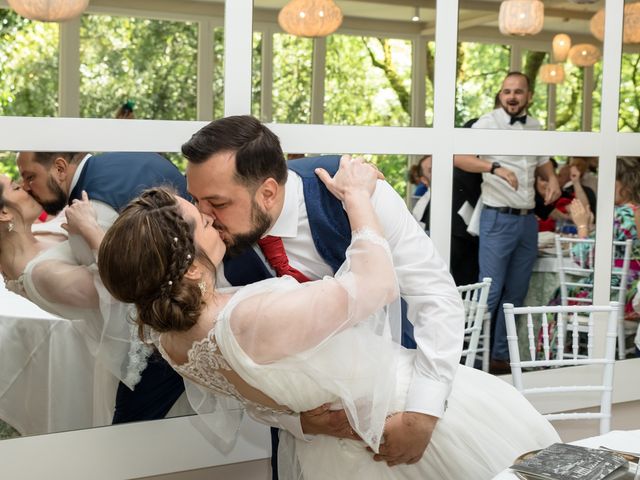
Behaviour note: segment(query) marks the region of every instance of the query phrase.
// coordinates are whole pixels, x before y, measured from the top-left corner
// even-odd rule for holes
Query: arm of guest
[[[540,176],[548,182],[545,198],[545,205],[553,204],[561,195],[561,191],[557,177],[553,169],[553,165],[547,157],[546,161],[542,161],[538,164],[537,171]]]

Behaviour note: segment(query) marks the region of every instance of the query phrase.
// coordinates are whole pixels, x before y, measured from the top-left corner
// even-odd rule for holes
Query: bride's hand
[[[65,214],[68,222],[62,224],[62,227],[71,234],[78,234],[86,238],[96,232],[101,230],[97,220],[97,215],[89,200],[87,193],[83,190],[81,200],[75,199],[71,205],[65,208]]]
[[[385,177],[372,165],[368,163],[361,157],[352,157],[349,155],[342,155],[339,169],[333,178],[332,178],[327,171],[321,168],[317,168],[315,172],[331,193],[343,202],[347,196],[353,194],[364,193],[368,196],[371,196],[375,189],[377,180]]]

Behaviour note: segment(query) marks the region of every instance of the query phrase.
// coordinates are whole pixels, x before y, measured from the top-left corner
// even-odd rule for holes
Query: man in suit
[[[106,153],[93,156],[84,152],[33,152],[25,151],[18,154],[17,163],[24,187],[43,207],[48,214],[56,214],[75,199],[81,199],[82,191],[86,191],[96,212],[99,225],[106,230],[113,222],[122,208],[145,189],[153,186],[168,185],[176,189],[181,196],[187,199],[185,178],[170,161],[156,153]],[[133,391],[121,382],[118,388],[113,423],[117,423],[164,418],[184,390],[182,378],[170,368],[158,353],[154,352],[149,358],[140,380]],[[91,264],[93,254],[81,238],[72,236],[69,240],[78,264]]]
[[[331,195],[315,175],[315,168],[321,167],[333,174],[337,170],[340,156],[305,158],[286,162],[277,136],[252,116],[236,116],[216,120],[198,131],[181,149],[189,161],[187,169],[188,189],[200,210],[214,217],[214,223],[233,256],[227,259],[222,270],[228,282],[235,285],[248,284],[274,275],[289,274],[301,281],[317,279],[334,274],[344,260],[351,237],[350,227],[341,203]],[[438,419],[443,414],[461,352],[464,316],[460,298],[445,263],[438,255],[431,241],[411,215],[404,202],[387,182],[379,181],[372,200],[391,247],[401,295],[408,305],[408,315],[413,325],[418,350],[413,378],[404,412],[389,418],[385,428],[385,442],[375,459],[392,465],[417,462],[424,453]],[[314,434],[321,433],[344,437],[352,436],[343,412],[313,411],[294,418],[288,424],[298,424],[298,429],[288,428],[291,432]],[[278,266],[273,262],[265,241],[274,239],[284,246],[284,261]]]

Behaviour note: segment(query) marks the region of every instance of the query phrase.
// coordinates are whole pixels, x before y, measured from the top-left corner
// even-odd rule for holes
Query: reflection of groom
[[[224,276],[232,285],[243,285],[276,275],[290,274],[300,281],[317,279],[334,274],[344,260],[351,236],[349,224],[341,204],[316,177],[314,169],[321,166],[333,174],[338,168],[339,156],[307,158],[286,162],[277,137],[257,120],[249,116],[236,116],[214,121],[197,132],[181,149],[189,161],[187,172],[188,187],[200,210],[211,215],[231,253],[240,253],[224,261]],[[375,458],[393,464],[418,462],[427,446],[437,420],[443,413],[462,348],[463,316],[460,298],[445,264],[437,254],[431,241],[413,218],[402,200],[387,182],[379,181],[372,200],[390,245],[402,296],[408,305],[408,316],[413,324],[418,349],[405,412],[387,419],[385,441]],[[316,434],[321,433],[344,437],[352,435],[343,412],[323,412],[318,409],[281,422],[289,431],[302,437],[301,428],[305,433]]]
[[[20,152],[16,160],[25,188],[43,207],[50,214],[56,214],[75,199],[80,199],[84,189],[87,193],[97,214],[99,224],[105,230],[112,224],[121,209],[146,188],[161,185],[171,185],[187,199],[185,178],[170,161],[156,153],[106,153],[94,156],[77,152]],[[164,418],[184,389],[183,381],[156,352],[151,356],[139,382],[132,391],[121,382],[118,387],[113,423]],[[88,264],[87,255],[92,255],[87,246],[77,238],[69,238],[78,262]]]

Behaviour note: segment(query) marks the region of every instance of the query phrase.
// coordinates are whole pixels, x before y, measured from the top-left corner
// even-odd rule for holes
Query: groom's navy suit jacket
[[[90,200],[103,202],[119,212],[134,198],[140,194],[144,189],[156,186],[172,186],[182,198],[190,199],[186,191],[186,179],[169,160],[156,153],[140,152],[116,152],[100,154],[90,157],[85,163],[77,183],[70,195],[69,202],[81,198],[81,191],[86,190]],[[141,379],[133,391],[120,382],[118,388],[113,423],[117,423],[164,418],[169,410],[184,390],[184,384],[180,376],[156,352],[149,358],[147,367],[142,373]]]

